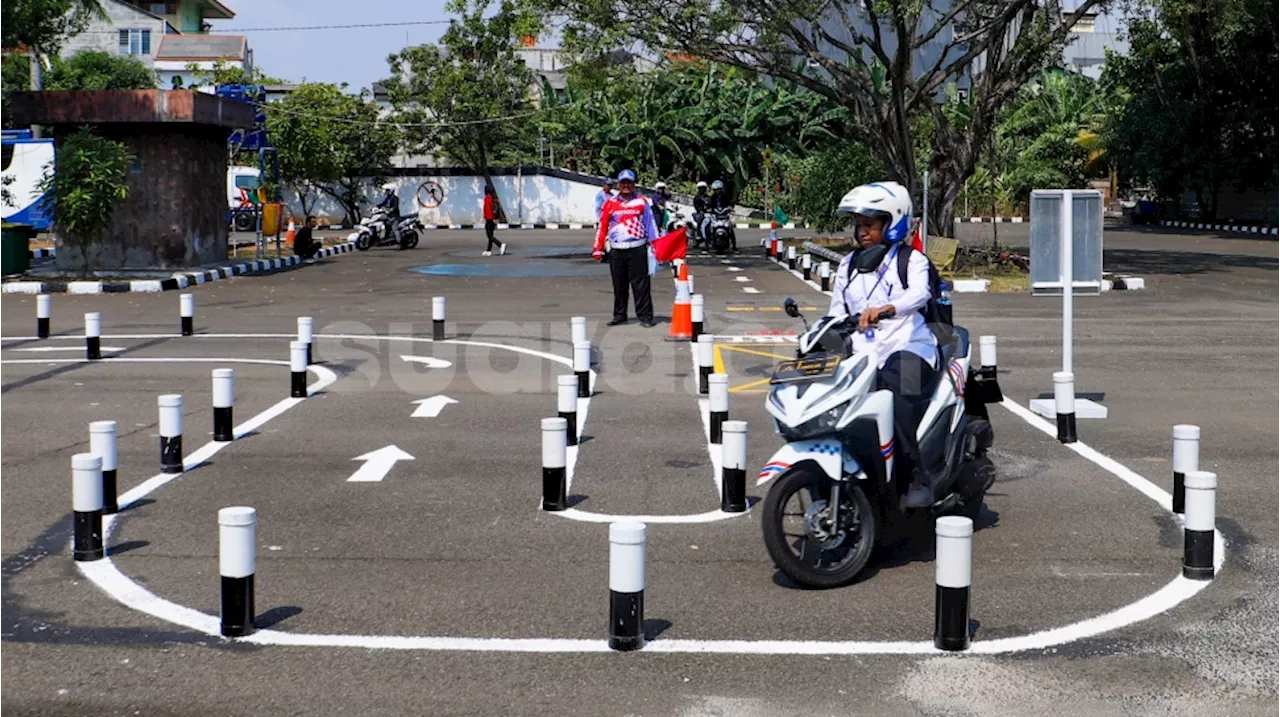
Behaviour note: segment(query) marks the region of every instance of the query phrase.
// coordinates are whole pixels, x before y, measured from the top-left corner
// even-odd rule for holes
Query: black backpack
[[[919,311],[924,317],[927,324],[934,334],[940,346],[947,346],[953,341],[955,336],[951,304],[940,304],[938,300],[941,295],[941,276],[926,255],[925,259],[927,264],[931,299]],[[911,254],[916,250],[908,243],[904,242],[897,253],[897,270],[903,289],[908,288],[908,268]],[[846,285],[851,282],[854,269],[854,262],[850,260],[846,280]]]

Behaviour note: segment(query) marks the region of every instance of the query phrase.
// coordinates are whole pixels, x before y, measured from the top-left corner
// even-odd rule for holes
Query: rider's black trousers
[[[933,475],[936,466],[924,466],[916,436],[919,425],[930,402],[931,392],[927,393],[935,384],[936,370],[918,355],[905,350],[891,354],[877,375],[877,389],[891,391],[894,396],[895,436],[899,447],[899,454],[909,458],[913,467],[923,469],[926,476]]]
[[[501,242],[497,240],[494,233],[497,225],[496,221],[492,220],[485,220],[485,229],[487,240],[486,251],[492,251],[494,247],[501,248]]]

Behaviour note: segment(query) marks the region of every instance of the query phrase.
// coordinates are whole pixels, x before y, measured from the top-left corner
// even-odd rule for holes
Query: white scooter
[[[786,444],[763,466],[757,486],[776,478],[763,503],[762,526],[765,545],[776,566],[791,579],[805,587],[828,588],[849,584],[864,569],[888,522],[906,515],[900,501],[910,485],[910,470],[895,441],[892,392],[874,389],[879,357],[872,351],[846,355],[846,339],[857,327],[857,318],[821,317],[799,338],[798,359],[780,362],[773,374],[766,406]],[[994,440],[985,405],[1002,399],[994,373],[972,370],[967,330],[953,327],[954,339],[942,348],[937,383],[917,433],[922,459],[938,473],[930,515],[956,513],[977,519],[985,493],[995,480],[995,466],[986,454]],[[790,317],[801,318],[795,302],[788,297],[783,307]]]
[[[392,220],[390,213],[385,208],[375,208],[356,225],[352,238],[358,250],[365,251],[375,246],[386,246],[393,245],[403,250],[416,247],[419,241],[418,230],[424,228],[415,215]]]

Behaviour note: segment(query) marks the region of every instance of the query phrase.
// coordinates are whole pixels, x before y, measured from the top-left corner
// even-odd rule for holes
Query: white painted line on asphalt
[[[42,346],[40,347],[22,348],[8,349],[17,352],[55,352],[78,351],[83,351],[83,347],[77,346]],[[100,346],[100,351],[105,352],[117,352],[126,350],[122,347],[106,346]]]
[[[741,267],[735,266],[730,266],[726,269],[731,272],[740,272],[745,270]]]
[[[434,418],[439,416],[445,406],[459,403],[458,401],[442,394],[425,398],[412,401],[410,403],[417,406],[410,417],[417,417]]]
[[[394,445],[390,445],[361,455],[351,460],[364,462],[347,480],[349,482],[381,482],[399,460],[415,460],[413,456]]]
[[[603,652],[609,649],[605,640],[371,636],[302,634],[263,630],[239,641],[256,644],[355,647],[371,649],[465,650],[499,652]],[[1212,581],[1191,581],[1179,575],[1160,590],[1136,602],[1106,614],[1068,625],[1023,636],[974,641],[968,652],[983,654],[1009,653],[1051,647],[1106,633],[1151,618],[1176,606],[1202,591]],[[854,654],[946,654],[934,647],[932,642],[695,640],[653,640],[643,649],[658,652],[680,653],[845,655]],[[76,563],[82,573],[119,602],[150,615],[216,637],[220,633],[219,619],[168,601],[148,591],[120,572],[108,557],[98,561]],[[1167,509],[1171,509],[1172,496],[1150,481],[1086,445],[1077,443],[1065,446],[1131,485]],[[161,474],[121,496],[121,506],[132,503],[181,474]],[[1057,429],[1007,398],[1001,405],[1049,436],[1056,436]],[[720,519],[718,510],[694,516],[638,516],[647,523],[706,522]],[[184,470],[190,470],[228,444],[208,444],[190,455],[184,463]],[[248,422],[259,425],[303,399],[286,399]],[[1215,575],[1225,562],[1225,540],[1215,529]],[[592,522],[613,522],[630,516],[604,516],[571,510],[583,514],[576,519]],[[282,361],[226,359],[184,359],[188,361],[286,364]],[[489,344],[530,354],[548,356],[560,363],[573,365],[569,359],[527,349]],[[0,359],[2,363],[81,362],[85,360]],[[308,393],[336,380],[333,373],[314,365],[308,369],[328,373]],[[116,514],[104,517],[103,540],[107,543]],[[168,359],[121,359],[104,359],[99,362],[156,362]],[[393,340],[423,340],[412,337],[378,337]],[[449,343],[487,345],[482,343],[454,340]],[[237,428],[237,435],[252,429]]]
[[[733,278],[737,282],[743,283],[747,283],[753,281],[749,277],[745,276],[737,276]]]
[[[743,287],[743,292],[751,294],[759,294],[760,290],[753,287]]]
[[[401,355],[400,357],[403,361],[423,364],[430,368],[448,368],[452,366],[452,362],[445,360],[432,357],[409,355]]]

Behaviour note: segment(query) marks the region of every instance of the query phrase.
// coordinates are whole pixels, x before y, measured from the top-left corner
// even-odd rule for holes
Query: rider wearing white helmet
[[[836,212],[855,215],[857,248],[843,259],[838,270],[828,315],[859,316],[857,330],[850,338],[854,350],[876,349],[880,363],[876,387],[894,393],[895,433],[904,453],[912,460],[912,482],[906,498],[907,507],[924,507],[933,503],[929,467],[923,465],[915,433],[931,398],[926,392],[934,383],[939,364],[938,342],[920,310],[931,300],[928,259],[921,252],[913,251],[908,242],[912,204],[908,190],[895,182],[879,182],[856,187],[842,198]],[[903,287],[897,267],[899,252],[908,251],[907,288]]]

